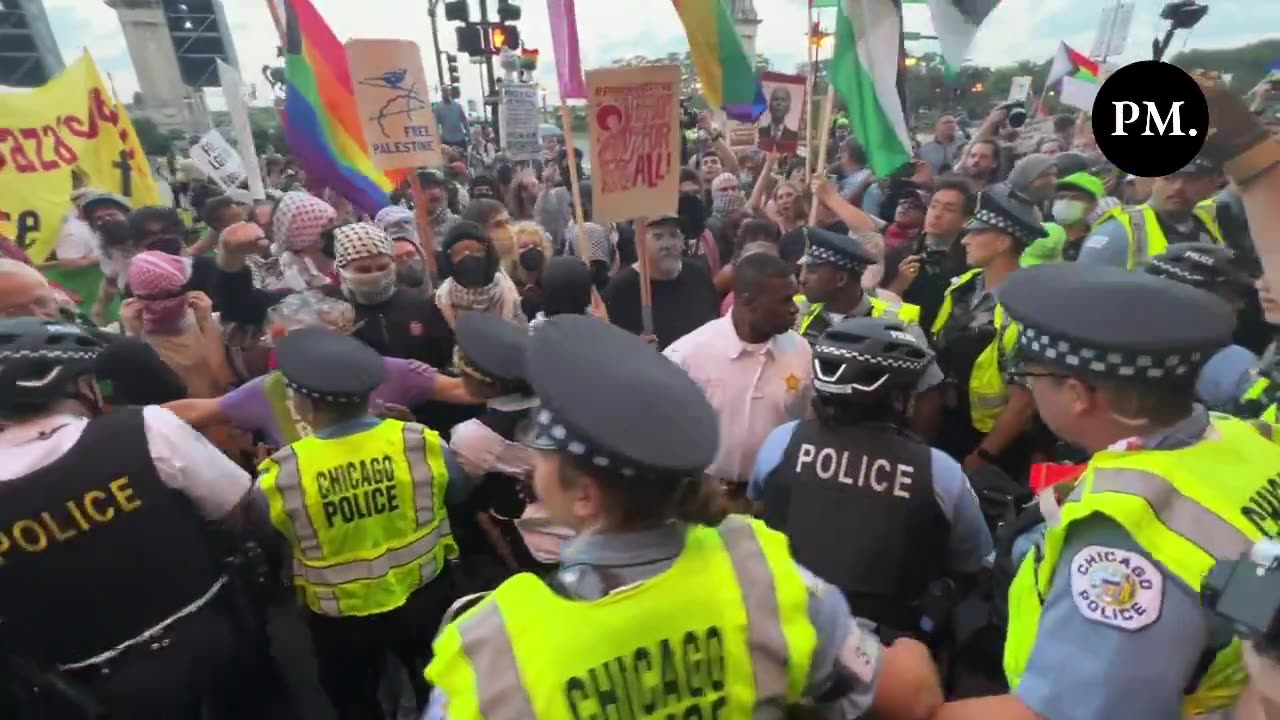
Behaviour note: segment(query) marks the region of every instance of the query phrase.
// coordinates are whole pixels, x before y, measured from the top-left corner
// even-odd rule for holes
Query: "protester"
[[[202,255],[215,250],[218,236],[228,226],[248,219],[245,206],[229,194],[212,197],[205,202],[200,213],[200,217],[209,230],[203,236],[185,250],[187,255]]]
[[[462,220],[472,222],[483,228],[493,243],[499,257],[499,266],[508,276],[512,275],[517,264],[517,250],[511,224],[511,217],[505,206],[499,200],[482,198],[471,201],[462,214]]]
[[[520,294],[512,280],[500,268],[501,259],[492,239],[482,226],[470,221],[463,220],[454,225],[441,244],[442,258],[441,274],[447,277],[435,294],[435,301],[448,325],[453,328],[458,311],[471,310],[493,313],[505,320],[526,326],[527,320],[521,308]]]
[[[426,203],[427,216],[435,238],[443,238],[459,218],[450,210],[448,184],[444,177],[437,170],[420,170],[418,173]]]
[[[525,317],[532,319],[542,310],[542,286],[543,272],[549,260],[555,257],[549,234],[534,222],[523,222],[515,225],[513,229],[516,248],[516,261],[509,275],[515,283],[521,295],[521,307]],[[577,261],[585,270],[587,265]]]
[[[306,193],[291,192],[285,194],[275,208],[272,218],[272,242],[280,261],[282,275],[280,289],[302,290],[324,286],[332,283],[332,259],[324,253],[320,233],[333,225],[337,216],[336,210],[327,203]]]
[[[593,285],[591,272],[585,264],[574,258],[559,257],[548,260],[541,277],[541,308],[530,323],[531,330],[551,316],[567,314],[588,314],[593,301]]]
[[[1001,154],[999,143],[994,140],[976,140],[968,146],[960,171],[963,175],[969,179],[976,191],[984,191],[988,186],[997,183],[1001,166]]]
[[[93,192],[81,199],[81,212],[90,226],[96,230],[102,223],[110,221],[124,221],[132,208],[127,199],[113,193]]]
[[[730,216],[744,209],[746,201],[736,177],[731,173],[722,173],[712,180],[710,184],[712,201],[710,217],[706,220],[706,229],[710,231],[716,242],[718,254],[723,264],[733,257],[735,233],[730,232],[729,221]]]
[[[568,242],[566,228],[573,221],[574,215],[572,195],[569,185],[571,181],[568,165],[569,152],[561,149],[556,157],[556,163],[543,169],[543,188],[535,204],[534,216],[538,223],[552,235],[553,244],[557,247],[563,247]],[[580,182],[585,176],[581,165],[582,159],[582,152],[575,148],[572,153]],[[588,202],[583,191],[583,203]]]
[[[433,109],[436,121],[439,127],[440,139],[444,144],[465,152],[467,148],[467,141],[469,133],[469,122],[466,111],[447,88],[442,96],[441,102],[435,103]]]
[[[650,219],[646,230],[652,292],[653,339],[660,350],[718,316],[719,299],[711,278],[701,264],[684,261],[679,217],[669,215]],[[640,272],[637,264],[619,270],[602,293],[611,322],[635,334],[644,334],[640,299]]]
[[[703,200],[703,187],[701,178],[693,171],[686,168],[681,170],[677,211],[685,244],[684,249],[685,256],[704,265],[710,275],[714,276],[720,269],[720,258],[715,238],[707,228],[707,208]]]
[[[536,217],[534,209],[541,188],[536,176],[532,170],[522,170],[511,183],[505,198],[506,205],[513,221],[521,222],[526,221],[534,221]]]
[[[920,308],[920,325],[924,328],[931,328],[952,278],[964,272],[967,267],[964,250],[959,241],[965,224],[975,211],[975,198],[970,183],[963,177],[956,175],[945,175],[937,181],[926,212],[923,229],[923,248],[912,248],[908,255],[890,253],[886,255],[886,281],[889,290],[902,297],[903,301]],[[914,273],[908,271],[911,266],[917,267]]]
[[[1102,182],[1088,173],[1077,173],[1057,181],[1055,198],[1051,212],[1054,222],[1046,222],[1044,226],[1049,235],[1031,243],[1024,252],[1021,261],[1023,267],[1046,262],[1073,262],[1078,258],[1085,239],[1090,233],[1092,226],[1088,218],[1092,216],[1099,199],[1105,195]]]
[[[47,266],[63,270],[72,270],[93,265],[98,263],[100,253],[97,235],[84,214],[83,205],[86,199],[98,192],[90,188],[80,188],[71,193],[72,206],[69,210],[58,233],[52,260]]]
[[[1023,196],[1040,210],[1045,211],[1049,202],[1053,199],[1057,177],[1057,168],[1051,156],[1042,154],[1031,154],[1017,161],[1005,182],[1010,188]]]
[[[922,145],[917,157],[929,165],[935,175],[939,175],[959,169],[964,148],[964,141],[957,132],[957,123],[954,115],[943,114],[936,120],[934,128],[934,137],[928,142]]]

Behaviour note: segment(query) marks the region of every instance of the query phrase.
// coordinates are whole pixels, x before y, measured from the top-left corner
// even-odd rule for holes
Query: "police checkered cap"
[[[1089,346],[1029,327],[1021,327],[1018,338],[1019,353],[1024,357],[1043,360],[1065,368],[1112,378],[1157,381],[1172,381],[1193,378],[1207,358],[1205,351],[1187,350],[1162,354],[1143,352],[1118,351]]]
[[[830,264],[848,270],[864,269],[870,264],[861,259],[842,252],[819,245],[813,243],[801,260],[801,264]]]
[[[536,412],[532,444],[536,447],[564,452],[583,462],[608,473],[628,478],[633,478],[640,474],[640,470],[634,463],[619,455],[608,450],[591,444],[582,436],[574,432],[550,409],[544,406]]]
[[[375,225],[367,223],[354,223],[336,228],[333,232],[334,238],[335,265],[340,268],[360,259],[380,255],[393,255],[393,244],[387,234]]]

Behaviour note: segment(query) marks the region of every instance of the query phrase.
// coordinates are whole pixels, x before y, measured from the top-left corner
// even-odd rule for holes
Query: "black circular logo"
[[[1159,177],[1175,173],[1191,162],[1201,150],[1208,132],[1209,118],[1207,103],[1199,86],[1187,73],[1172,64],[1151,60],[1129,64],[1115,71],[1100,88],[1093,105],[1092,127],[1098,147],[1107,159],[1124,172],[1140,177]]]

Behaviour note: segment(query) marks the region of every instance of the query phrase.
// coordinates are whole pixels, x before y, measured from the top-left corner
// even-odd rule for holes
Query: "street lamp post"
[[[428,10],[430,19],[432,39],[434,51],[434,57],[441,93],[447,92],[445,83],[444,72],[441,61],[441,53],[438,30],[437,10],[440,0],[429,0]]]
[[[498,93],[493,64],[493,52],[502,50],[500,48],[490,48],[490,52],[485,54],[485,63],[489,92],[496,97]],[[488,43],[492,43],[492,35],[488,21],[488,0],[479,0],[480,22],[485,31],[485,36]],[[495,104],[491,117],[495,143],[500,143],[499,113]]]

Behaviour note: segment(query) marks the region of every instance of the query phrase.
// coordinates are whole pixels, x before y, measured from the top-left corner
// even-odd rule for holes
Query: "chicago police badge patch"
[[[1096,622],[1129,631],[1139,630],[1152,624],[1159,618],[1163,594],[1163,576],[1152,562],[1138,553],[1100,546],[1088,546],[1079,551],[1071,561],[1071,588],[1074,601],[1082,615]]]

